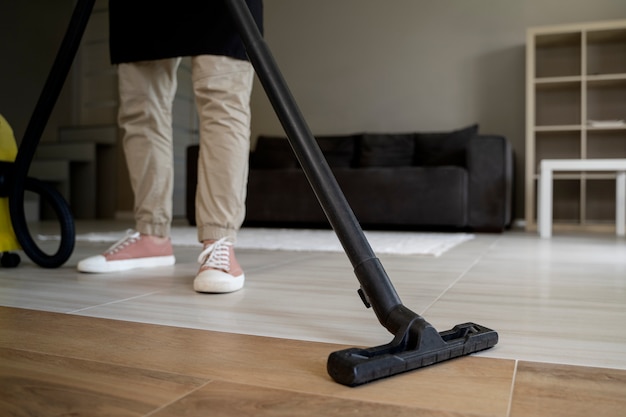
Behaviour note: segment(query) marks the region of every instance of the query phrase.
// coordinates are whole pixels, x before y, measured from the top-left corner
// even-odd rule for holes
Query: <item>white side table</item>
[[[552,185],[554,171],[612,171],[616,172],[616,234],[619,236],[625,236],[626,229],[626,159],[545,159],[540,161],[540,172],[538,202],[538,229],[540,236],[547,238],[552,236],[552,214],[553,198]]]

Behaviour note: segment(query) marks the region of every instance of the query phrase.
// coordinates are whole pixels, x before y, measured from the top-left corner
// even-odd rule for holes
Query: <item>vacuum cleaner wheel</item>
[[[21,260],[20,256],[18,254],[10,252],[5,252],[1,254],[0,265],[5,268],[14,268],[18,266]]]

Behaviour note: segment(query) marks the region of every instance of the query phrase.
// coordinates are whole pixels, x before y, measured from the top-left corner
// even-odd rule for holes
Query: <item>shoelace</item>
[[[126,235],[110,247],[105,253],[110,254],[116,253],[121,250],[130,245],[135,243],[141,239],[140,233],[131,229],[126,230]]]
[[[198,263],[202,265],[202,267],[207,267],[225,271],[230,271],[230,255],[229,248],[233,244],[226,239],[228,238],[221,238],[204,249],[200,254],[198,258]]]

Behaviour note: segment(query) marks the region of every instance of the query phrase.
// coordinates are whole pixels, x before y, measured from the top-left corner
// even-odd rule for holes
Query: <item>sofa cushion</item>
[[[469,142],[472,138],[478,134],[478,123],[464,128],[450,132],[417,133],[415,136],[415,153],[414,164],[418,166],[439,166],[443,165],[466,166],[466,153]]]
[[[406,228],[417,227],[463,227],[467,226],[468,210],[468,174],[465,169],[453,166],[441,167],[402,167],[391,169],[382,167],[365,169],[341,168],[333,169],[333,173],[358,221],[369,227],[386,226]],[[260,225],[277,224],[287,227],[303,226],[310,227],[328,226],[328,221],[303,171],[299,169],[252,171],[248,185],[248,196],[246,202],[246,221],[248,225]]]
[[[294,153],[286,137],[281,137],[259,136],[255,149],[250,156],[250,167],[253,169],[278,169],[297,168],[299,165]]]
[[[413,161],[414,149],[415,143],[414,134],[364,134],[361,140],[358,157],[358,167],[390,167],[411,166]]]
[[[330,167],[351,167],[355,165],[355,144],[358,140],[360,135],[346,135],[342,136],[322,136],[315,138]]]

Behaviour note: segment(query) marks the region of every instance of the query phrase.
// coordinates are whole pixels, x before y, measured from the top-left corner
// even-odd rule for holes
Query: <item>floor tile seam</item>
[[[216,381],[213,379],[208,379],[205,383],[183,394],[178,397],[156,408],[150,412],[144,415],[143,417],[149,417],[154,415],[159,412],[164,410],[182,400],[185,398],[190,396],[199,391],[203,389],[210,384]]]
[[[525,358],[523,354],[517,354],[515,359],[498,356],[491,356],[486,352],[483,357],[494,359],[503,359],[514,360],[521,364],[525,363],[529,364],[548,365],[553,365],[600,370],[615,371],[626,371],[626,365],[622,364],[613,366],[607,365],[586,363],[579,361],[564,359],[552,359],[554,360],[543,358]]]
[[[478,263],[479,259],[477,259],[469,265],[459,276],[444,289],[442,290],[440,294],[435,297],[432,302],[429,303],[422,311],[421,315],[423,315],[439,301],[443,298],[448,291],[452,289],[469,271]]]
[[[114,300],[104,303],[102,303],[70,311],[65,312],[65,314],[74,315],[81,315],[80,313],[94,309],[102,307],[109,306],[122,303],[129,301],[135,300],[157,294],[163,291],[163,288],[158,290],[149,292],[126,298]]]
[[[275,268],[284,266],[304,261],[309,261],[309,260],[318,258],[324,256],[321,254],[306,254],[308,255],[299,256],[294,259],[289,259],[282,261],[278,262],[274,262],[270,264],[256,267],[245,267],[246,273],[257,272],[261,272]],[[285,253],[292,253],[294,252],[285,251]]]
[[[514,368],[512,378],[508,404],[507,408],[506,417],[510,417],[511,413],[514,395],[516,380],[519,362],[519,360],[515,360]]]
[[[493,249],[502,238],[503,237],[498,237],[485,249],[481,252],[478,256],[466,269],[462,271],[456,279],[452,282],[430,303],[423,309],[421,315],[424,315],[430,309],[439,301],[457,284],[476,266],[480,263],[480,262],[487,254],[493,250]]]

